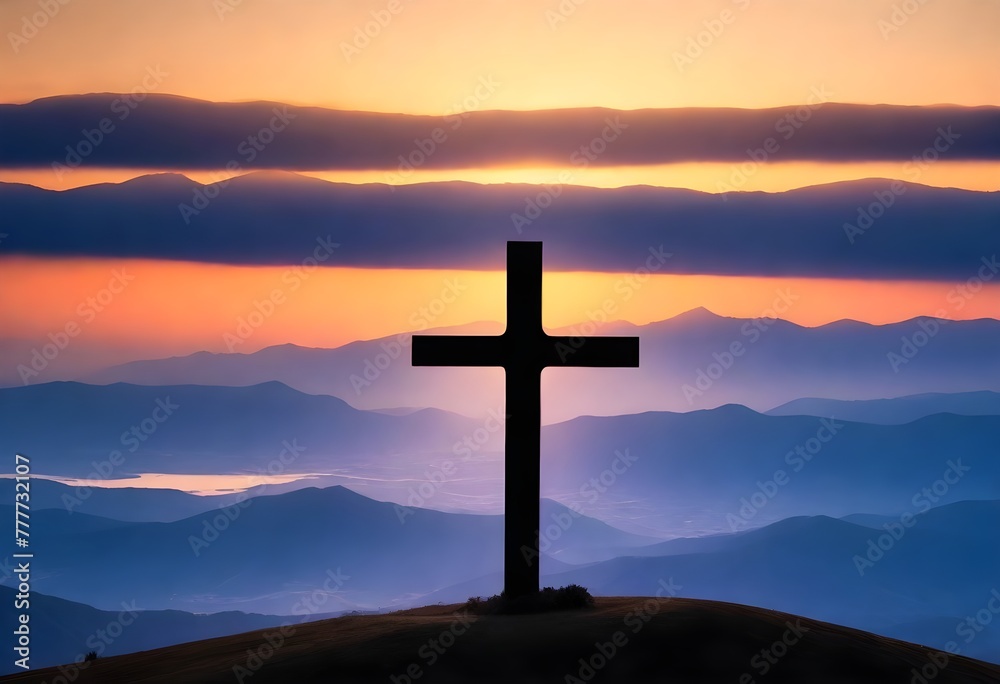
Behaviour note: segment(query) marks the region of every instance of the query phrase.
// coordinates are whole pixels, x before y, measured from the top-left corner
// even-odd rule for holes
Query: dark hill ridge
[[[910,684],[918,673],[937,684],[981,684],[1000,681],[1000,667],[829,624],[781,613],[727,603],[679,598],[629,598],[599,598],[594,609],[576,612],[475,618],[461,613],[462,605],[429,607],[385,615],[348,617],[288,626],[285,634],[269,629],[98,660],[80,673],[79,684],[164,684],[251,681],[255,684],[297,682],[577,682],[590,681],[641,682],[846,683]],[[59,672],[50,668],[9,676],[1,681],[49,683]]]

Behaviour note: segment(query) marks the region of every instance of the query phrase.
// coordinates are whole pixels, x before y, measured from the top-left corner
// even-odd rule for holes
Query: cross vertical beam
[[[510,599],[539,592],[538,546],[540,509],[540,432],[541,422],[540,377],[543,369],[550,366],[639,367],[639,342],[637,337],[608,337],[576,338],[548,336],[542,327],[542,242],[507,242],[507,326],[500,336],[452,336],[414,335],[412,342],[412,366],[502,366],[505,370],[506,415],[505,426],[505,501],[504,560],[505,594]]]

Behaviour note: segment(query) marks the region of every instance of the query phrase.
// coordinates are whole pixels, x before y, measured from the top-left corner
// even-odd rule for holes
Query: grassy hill
[[[841,627],[781,613],[733,604],[692,599],[600,598],[591,610],[530,615],[477,617],[462,613],[462,605],[433,606],[385,615],[345,617],[285,627],[285,633],[275,630],[252,632],[97,660],[79,672],[76,682],[109,684],[170,683],[387,682],[669,682],[785,683],[866,682],[910,684],[918,672],[936,684],[1000,681],[1000,667]],[[8,676],[2,682],[51,682],[60,673],[54,668]]]

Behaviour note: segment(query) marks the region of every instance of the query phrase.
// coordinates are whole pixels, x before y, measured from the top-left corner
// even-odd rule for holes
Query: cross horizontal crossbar
[[[639,339],[635,337],[575,337],[547,335],[542,328],[542,244],[535,242],[507,242],[507,323],[505,332],[499,336],[439,335],[415,335],[412,339],[412,365],[417,366],[503,367],[505,371],[505,524],[504,581],[507,598],[513,598],[538,592],[539,583],[540,445],[540,375],[545,367],[639,367]]]

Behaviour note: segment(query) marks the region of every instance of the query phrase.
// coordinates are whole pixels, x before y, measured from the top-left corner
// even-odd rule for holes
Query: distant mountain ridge
[[[57,510],[39,511],[35,587],[39,591],[114,609],[126,597],[142,608],[174,607],[197,612],[237,609],[286,615],[331,572],[340,579],[325,605],[326,612],[462,600],[463,596],[497,593],[502,583],[502,518],[410,509],[401,521],[400,508],[338,487],[267,496],[172,523],[125,523]],[[543,502],[541,526],[565,519],[543,542],[542,570],[545,584],[581,583],[598,595],[638,595],[643,588],[653,593],[665,579],[684,596],[766,606],[892,636],[897,634],[943,650],[948,640],[960,640],[963,654],[1000,662],[1000,630],[987,624],[969,643],[961,640],[960,622],[985,604],[1000,568],[1000,548],[993,542],[1000,519],[1000,501],[986,499],[932,507],[904,525],[898,515],[872,528],[823,516],[789,518],[755,530],[652,544],[574,513],[554,502]],[[577,567],[554,559],[551,554],[587,560]],[[951,591],[926,593],[945,578]],[[891,533],[892,523],[903,533]]]
[[[945,394],[932,393],[885,399],[857,400],[837,400],[810,398],[794,400],[765,412],[769,415],[797,415],[834,416],[847,420],[883,424],[900,424],[910,422],[926,416],[941,413],[952,413],[960,415],[1000,415],[1000,393],[987,391]]]
[[[120,522],[57,509],[37,511],[36,524],[44,532],[33,545],[38,557],[33,585],[39,591],[109,609],[126,598],[145,608],[212,612],[235,609],[274,614],[291,614],[297,601],[313,592],[329,571],[348,577],[327,604],[326,612],[408,604],[422,595],[502,568],[503,516],[442,513],[372,500],[340,486],[324,489],[308,488],[271,496],[260,496],[169,523]],[[573,567],[559,558],[590,563],[615,556],[613,552],[657,541],[620,531],[549,500],[542,503],[542,519],[548,524],[565,520],[558,533],[540,545],[543,572],[551,573]]]
[[[276,627],[287,622],[300,624],[302,616],[275,616],[230,611],[204,615],[174,610],[152,611],[139,610],[133,602],[124,601],[114,610],[99,610],[87,605],[32,591],[30,602],[30,623],[32,630],[30,665],[34,669],[69,664],[92,651],[102,658],[259,629]],[[15,624],[18,615],[14,608],[16,589],[0,585],[0,617],[8,624]],[[5,659],[0,665],[0,674],[10,674],[22,671]],[[12,650],[14,639],[5,634],[0,642]],[[316,620],[334,617],[334,614],[316,614],[310,618]]]
[[[995,496],[1000,463],[990,455],[1000,435],[1000,415],[934,414],[905,424],[883,425],[803,415],[769,416],[735,404],[683,413],[651,412],[601,417],[585,416],[543,427],[541,448],[542,496],[580,506],[583,513],[635,534],[660,537],[700,535],[760,526],[789,516],[821,514],[840,517],[861,511],[893,516],[925,505],[919,493],[958,467],[958,480],[927,505]],[[36,474],[70,477],[122,477],[144,473],[199,475],[279,474],[316,479],[267,486],[268,493],[310,485],[349,484],[369,495],[417,507],[494,513],[501,509],[503,468],[503,406],[485,421],[431,409],[396,416],[354,409],[335,397],[304,394],[272,381],[251,387],[98,385],[58,383],[0,390],[0,448],[31,454]],[[163,424],[150,419],[157,401],[166,399],[179,407]],[[108,493],[102,492],[84,512],[103,512]],[[139,496],[135,514],[153,515],[160,505],[146,507]]]
[[[615,321],[596,327],[596,335],[639,335],[641,347],[641,369],[561,369],[543,377],[543,420],[549,424],[582,415],[614,415],[654,410],[685,411],[736,402],[761,411],[807,396],[857,400],[928,393],[1000,392],[1000,321],[989,319],[938,323],[933,319],[916,319],[879,326],[845,320],[811,328],[781,320],[723,318],[700,308],[666,320],[639,326]],[[275,379],[306,393],[334,395],[359,408],[376,409],[404,406],[431,406],[467,415],[483,417],[502,402],[502,376],[496,369],[414,368],[409,362],[409,335],[394,335],[374,340],[356,342],[333,349],[308,349],[285,344],[248,354],[213,354],[201,352],[186,357],[134,362],[88,375],[86,382],[104,383],[173,384],[178,382],[243,386]],[[924,329],[920,326],[940,326],[931,341],[913,351],[905,344]],[[499,324],[477,323],[474,328],[480,334],[499,331]],[[581,326],[570,326],[563,334],[578,334]],[[729,350],[738,342],[740,354],[734,357]],[[388,348],[396,358],[383,364]]]
[[[117,383],[103,387],[73,382],[58,382],[0,390],[0,438],[9,448],[33,454],[45,474],[86,477],[95,471],[95,461],[119,476],[138,473],[217,473],[276,474],[324,472],[338,461],[385,457],[402,452],[434,451],[450,454],[455,443],[480,425],[474,420],[434,409],[397,416],[357,410],[334,396],[303,394],[275,380],[247,387],[222,387],[193,385],[141,386]]]

